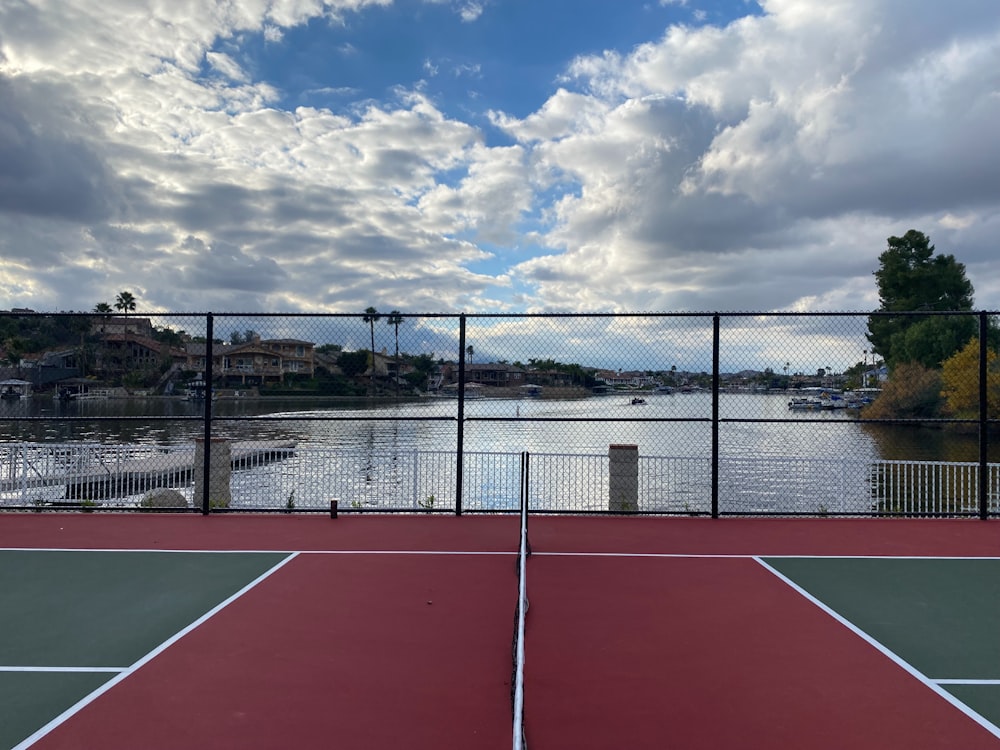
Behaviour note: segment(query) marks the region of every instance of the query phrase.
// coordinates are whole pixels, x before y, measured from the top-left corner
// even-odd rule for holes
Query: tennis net
[[[526,563],[531,551],[528,536],[528,505],[526,487],[522,484],[520,516],[520,540],[516,568],[518,576],[518,597],[515,612],[515,619],[512,655],[513,668],[511,681],[513,722],[513,750],[523,750],[527,749],[524,715],[524,690],[525,638],[526,615],[529,605],[527,594]],[[526,477],[526,466],[522,466],[522,477]],[[526,457],[522,454],[522,462],[526,464]]]

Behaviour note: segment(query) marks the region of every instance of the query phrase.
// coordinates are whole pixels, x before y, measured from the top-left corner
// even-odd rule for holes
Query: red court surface
[[[0,516],[0,548],[283,550],[300,554],[40,739],[34,748],[246,748],[511,748],[510,657],[516,590],[514,555],[518,541],[517,517],[312,517],[26,514]],[[532,516],[526,656],[527,745],[534,750],[554,748],[799,748],[824,749],[951,748],[1000,750],[999,739],[767,570],[752,555],[1000,556],[1000,524],[970,520],[692,519]]]

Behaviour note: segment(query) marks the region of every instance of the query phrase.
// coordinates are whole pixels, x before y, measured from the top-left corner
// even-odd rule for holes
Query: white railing
[[[979,464],[975,462],[950,462],[882,460],[872,463],[870,479],[872,499],[877,510],[892,513],[911,514],[949,514],[978,512],[979,482]],[[989,512],[997,512],[1000,506],[1000,464],[988,464],[987,491]]]
[[[724,456],[719,463],[719,511],[725,514],[966,514],[978,512],[979,464],[972,462],[901,461]],[[233,510],[327,510],[334,499],[344,511],[455,511],[458,458],[454,451],[408,451],[382,452],[248,442],[235,445],[230,483]],[[164,488],[178,491],[193,508],[196,472],[194,446],[107,445],[94,443],[42,444],[0,444],[0,508],[89,503],[102,507],[139,507],[153,490]],[[529,508],[536,512],[606,512],[609,505],[609,456],[533,452],[529,462]],[[708,457],[640,456],[638,467],[638,510],[645,513],[706,514],[711,512],[712,464]],[[466,452],[462,460],[462,506],[467,511],[514,511],[519,507],[521,461],[518,453]],[[1000,512],[1000,464],[989,464],[988,485],[989,513]]]

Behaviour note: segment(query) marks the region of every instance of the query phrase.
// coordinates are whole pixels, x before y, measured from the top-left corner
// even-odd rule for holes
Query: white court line
[[[433,555],[452,556],[456,555],[473,556],[517,555],[519,550],[499,551],[450,550],[294,550],[260,549],[217,550],[199,549],[87,548],[0,548],[0,552],[14,551],[19,552],[76,552],[89,553],[93,552],[136,553],[203,554],[264,554],[287,555]]]
[[[939,685],[1000,685],[1000,679],[932,679],[932,682]]]
[[[237,549],[228,550],[141,548],[0,548],[0,552],[134,552],[143,553],[158,552],[176,554],[204,553],[209,554],[265,554],[288,555],[401,555],[434,556],[508,556],[519,554],[517,549],[504,551],[460,550],[418,550],[396,549],[382,550],[360,549],[328,550]],[[907,556],[886,554],[872,555],[822,555],[754,553],[661,553],[570,551],[546,551],[533,549],[532,555],[559,557],[597,557],[620,558],[741,559],[758,560],[762,558],[785,559],[880,560],[1000,560],[1000,556]]]
[[[46,724],[13,748],[11,750],[25,750],[73,716],[100,696],[125,679],[165,650],[230,604],[241,597],[287,564],[296,557],[298,553],[292,553],[238,591],[152,650],[129,667],[121,672]]]
[[[750,559],[760,561],[761,558],[788,559],[870,560],[1000,560],[1000,556],[911,556],[889,555],[825,555],[749,553],[645,553],[566,551],[562,552],[533,550],[531,554],[542,556],[593,557],[648,558],[734,559]]]
[[[1000,738],[1000,728],[940,687],[941,682],[930,679],[899,656],[790,579],[771,566],[759,557],[753,557],[759,564],[798,593],[896,664],[901,668],[996,737]]]
[[[27,673],[40,672],[65,673],[113,673],[122,672],[128,669],[127,667],[78,667],[56,666],[22,666],[0,665],[0,672],[23,672]]]

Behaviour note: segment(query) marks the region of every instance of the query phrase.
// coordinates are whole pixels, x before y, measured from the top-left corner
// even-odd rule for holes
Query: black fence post
[[[462,313],[459,317],[460,330],[459,335],[459,352],[457,422],[457,454],[456,477],[456,516],[462,516],[463,490],[464,438],[464,396],[466,376],[465,367],[466,333],[466,315]]]
[[[214,316],[209,312],[206,317],[206,340],[204,381],[205,385],[204,402],[204,421],[203,436],[204,442],[203,465],[201,469],[203,473],[201,507],[202,515],[208,515],[210,511],[211,461],[213,370],[213,360]]]
[[[711,459],[712,463],[711,484],[711,518],[719,518],[719,412],[720,368],[720,316],[717,312],[713,317],[712,387],[712,436]]]
[[[988,314],[982,310],[979,314],[979,476],[978,486],[979,514],[980,519],[985,520],[989,518],[989,507],[988,484],[989,477],[988,456],[989,443],[988,430],[989,426],[988,415],[988,390],[987,386],[988,368],[988,343],[987,339],[988,329]]]

